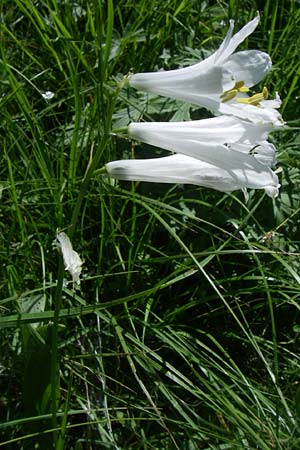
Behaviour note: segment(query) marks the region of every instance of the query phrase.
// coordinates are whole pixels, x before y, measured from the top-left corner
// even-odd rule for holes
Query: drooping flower
[[[247,99],[249,88],[255,85],[263,79],[269,71],[272,65],[270,57],[267,53],[256,50],[241,51],[234,53],[239,44],[254,31],[259,21],[258,14],[254,19],[244,26],[239,32],[232,36],[234,24],[234,20],[230,20],[230,26],[226,37],[217,51],[204,60],[191,66],[173,70],[134,74],[129,77],[129,84],[137,89],[184,101],[196,105],[205,107],[216,113],[231,114],[256,121],[266,121],[278,126],[283,124],[280,113],[273,109],[278,107],[278,101],[266,105],[266,91],[260,94],[256,94],[256,103],[249,104]],[[261,114],[255,115],[255,110],[263,109]],[[238,108],[230,108],[230,106],[238,104]],[[237,103],[243,98],[245,103]]]
[[[268,134],[272,128],[270,124],[256,124],[242,120],[232,116],[219,116],[208,119],[182,122],[157,122],[131,123],[128,128],[129,137],[136,140],[170,151],[187,155],[214,165],[228,169],[235,166],[236,161],[247,159],[251,160],[254,159],[264,165],[271,166],[275,164],[275,154],[276,150],[274,146],[267,142]]]
[[[128,128],[129,136],[133,139],[177,153],[188,158],[163,158],[147,160],[120,161],[109,163],[105,166],[109,175],[114,178],[129,180],[172,182],[189,183],[212,187],[217,190],[230,191],[241,188],[245,193],[247,189],[264,189],[270,197],[275,197],[278,193],[279,185],[278,178],[271,168],[275,163],[276,148],[266,140],[271,128],[270,124],[256,124],[242,120],[232,116],[219,116],[213,118],[195,121],[179,122],[159,122],[131,123]],[[204,175],[207,168],[207,177]],[[160,161],[162,165],[160,170]]]
[[[83,263],[78,253],[73,250],[72,244],[69,238],[65,232],[59,232],[56,237],[60,247],[62,254],[64,262],[65,268],[71,275],[74,283],[80,284],[80,277],[79,279],[81,273],[82,267],[81,267]]]
[[[136,160],[138,159],[113,161],[106,164],[106,170],[109,177],[122,180],[131,181],[140,181],[166,183],[191,184],[210,188],[224,192],[229,192],[241,189],[247,199],[247,188],[256,189],[264,189],[268,196],[275,198],[278,194],[279,185],[277,175],[268,167],[260,163],[254,158],[244,154],[240,153],[242,157],[230,167],[226,164],[217,166],[185,155],[179,154],[161,158]]]

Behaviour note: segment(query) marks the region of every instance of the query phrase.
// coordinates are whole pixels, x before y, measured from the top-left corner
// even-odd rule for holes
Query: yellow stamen
[[[247,92],[250,90],[244,85],[244,81],[237,81],[233,87],[232,89],[225,91],[221,95],[220,97],[222,102],[224,103],[229,101],[236,97],[236,95],[240,92]]]
[[[236,89],[240,92],[248,92],[249,90],[250,89],[246,86],[245,85],[244,81],[240,81],[236,82]]]
[[[220,97],[222,102],[224,103],[236,97],[238,90],[236,89],[230,89],[232,90],[225,91]]]
[[[255,106],[260,106],[260,102],[267,99],[268,97],[268,89],[265,87],[264,87],[262,92],[260,93],[255,94],[250,97],[246,98],[238,98],[237,101],[239,103],[247,104]]]

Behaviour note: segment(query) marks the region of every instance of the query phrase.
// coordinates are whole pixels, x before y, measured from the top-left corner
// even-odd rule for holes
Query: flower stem
[[[85,195],[88,188],[89,183],[96,170],[102,155],[107,144],[111,136],[111,124],[112,116],[117,98],[118,98],[119,93],[125,82],[121,81],[117,86],[117,88],[114,92],[114,95],[108,105],[106,118],[104,131],[103,136],[99,145],[92,160],[89,164],[87,168],[86,172],[81,184],[78,196],[75,203],[72,213],[70,226],[68,234],[71,240],[72,239],[77,223],[79,217],[82,204]]]
[[[57,346],[58,336],[59,314],[61,306],[63,284],[64,266],[62,255],[59,255],[59,259],[58,276],[54,299],[55,304],[54,307],[54,315],[52,328],[51,351],[51,408],[52,416],[53,440],[53,447],[55,450],[58,434],[56,430],[57,426],[57,403],[58,381],[58,353]]]

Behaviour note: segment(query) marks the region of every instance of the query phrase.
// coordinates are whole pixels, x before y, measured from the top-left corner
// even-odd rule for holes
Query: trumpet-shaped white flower
[[[269,168],[248,155],[241,153],[242,158],[236,161],[231,168],[226,164],[217,166],[191,157],[180,154],[160,158],[140,160],[125,160],[113,161],[106,164],[106,169],[109,176],[117,179],[131,181],[140,181],[166,183],[192,184],[210,188],[224,192],[229,192],[240,189],[244,192],[247,199],[247,188],[258,189],[264,189],[267,194],[271,197],[277,197],[279,186],[277,175]],[[227,159],[225,154],[224,161]]]
[[[268,54],[257,50],[242,51],[234,53],[239,44],[254,31],[259,21],[258,14],[254,19],[244,26],[239,32],[232,36],[234,23],[231,19],[227,35],[218,50],[206,59],[194,65],[175,70],[133,74],[129,78],[129,84],[137,89],[168,97],[177,99],[208,108],[214,112],[237,115],[255,121],[268,121],[277,126],[282,125],[280,113],[274,110],[278,102],[263,106],[263,114],[255,114],[255,110],[261,109],[261,102],[256,98],[256,104],[250,103],[254,108],[247,108],[247,94],[250,88],[262,80],[271,68],[272,63]],[[237,108],[230,109],[227,103],[235,105],[239,98],[244,98],[246,104],[239,104]],[[260,100],[265,101],[265,95]]]
[[[266,141],[268,134],[271,129],[271,124],[256,124],[242,120],[232,116],[221,116],[213,118],[195,121],[179,122],[159,122],[131,123],[128,128],[129,136],[133,139],[171,151],[187,155],[214,165],[228,169],[238,161],[243,160],[248,156],[250,160],[255,159],[261,163],[270,166],[275,165],[275,147]]]
[[[83,263],[78,253],[73,250],[71,241],[68,236],[63,232],[59,232],[56,237],[62,252],[65,268],[72,276],[74,282],[80,285],[80,277],[79,279],[81,273],[82,267],[81,267]]]
[[[110,163],[106,166],[109,174],[115,178],[150,181],[151,177],[154,181],[175,182],[186,182],[211,187],[218,190],[229,191],[237,189],[241,189],[245,192],[247,188],[254,189],[265,189],[267,194],[274,197],[278,194],[279,185],[277,175],[270,169],[275,163],[275,147],[266,140],[271,128],[270,124],[256,124],[242,120],[232,116],[221,116],[213,118],[195,121],[181,122],[171,122],[131,123],[128,128],[129,137],[188,157],[190,158],[161,158],[153,160],[137,160],[133,162],[129,161]],[[149,168],[154,171],[147,173],[147,165],[149,161]],[[160,160],[163,165],[160,172],[159,168]],[[180,160],[185,164],[180,169]],[[213,180],[215,180],[215,186],[211,186]],[[206,168],[209,175],[205,177]],[[191,168],[191,176],[187,174]],[[139,177],[139,167],[142,171]],[[117,176],[119,172],[122,176]]]

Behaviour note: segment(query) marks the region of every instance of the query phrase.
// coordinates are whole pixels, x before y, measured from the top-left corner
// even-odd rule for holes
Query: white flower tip
[[[258,10],[256,14],[256,16],[247,24],[252,24],[253,28],[253,30],[256,28],[260,20],[260,14]]]
[[[241,189],[244,195],[245,203],[247,203],[249,199],[249,194],[247,190],[247,188],[243,188]]]
[[[126,160],[122,160],[120,161],[112,161],[108,163],[107,162],[105,166],[106,170],[108,176],[113,178],[126,180],[126,167],[124,167],[126,164]]]
[[[65,268],[71,275],[73,279],[73,282],[79,285],[80,283],[80,276],[82,268],[83,263],[78,253],[73,250],[71,241],[64,231],[57,234],[56,238],[59,244],[63,257]]]
[[[279,193],[280,184],[276,185],[278,186],[269,186],[265,188],[265,191],[268,196],[274,199],[274,198],[278,197]]]

